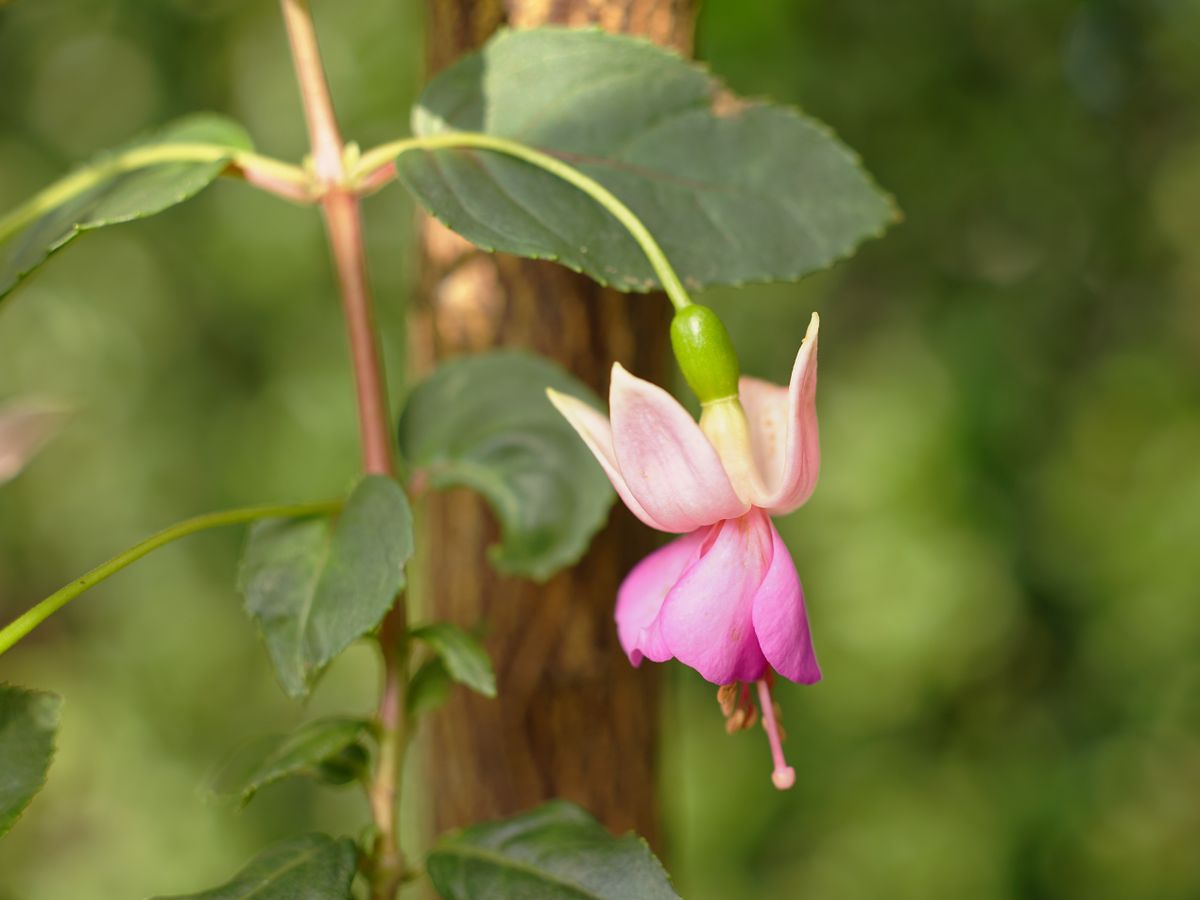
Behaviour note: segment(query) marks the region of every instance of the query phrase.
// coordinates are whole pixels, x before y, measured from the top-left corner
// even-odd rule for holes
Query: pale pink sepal
[[[752,620],[761,649],[771,667],[782,676],[794,682],[810,684],[820,681],[821,671],[815,655],[800,582],[790,553],[776,529],[768,520],[773,548],[770,566],[754,598]]]
[[[585,402],[577,398],[548,388],[547,395],[553,404],[580,436],[599,462],[621,500],[631,512],[647,525],[656,530],[665,531],[669,530],[646,511],[632,494],[619,468],[613,447],[612,430],[608,419]]]
[[[683,534],[724,519],[735,519],[749,510],[749,504],[738,498],[717,453],[691,415],[664,389],[633,376],[617,363],[613,368],[610,395],[612,442],[619,469],[631,494],[661,530]]]
[[[758,503],[774,516],[791,512],[807,501],[816,486],[819,470],[820,456],[815,398],[817,379],[817,362],[819,317],[814,313],[794,364],[789,386],[785,388],[751,377],[740,378],[739,389],[740,400],[748,418],[752,451],[768,493]]]

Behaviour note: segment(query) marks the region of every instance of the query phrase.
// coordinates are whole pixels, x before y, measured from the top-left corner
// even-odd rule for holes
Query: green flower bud
[[[709,308],[698,305],[690,305],[678,311],[673,318],[670,330],[671,342],[677,362],[687,382],[703,405],[728,397],[737,397],[740,366],[728,332],[718,316]]]

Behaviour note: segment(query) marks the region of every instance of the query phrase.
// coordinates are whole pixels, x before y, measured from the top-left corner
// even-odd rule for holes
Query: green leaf
[[[456,681],[489,698],[496,697],[496,682],[490,659],[485,649],[475,638],[460,628],[448,623],[435,623],[410,630],[410,636],[426,643],[441,659],[449,676]]]
[[[412,552],[412,517],[406,496],[395,480],[382,476],[369,476],[359,483],[337,519],[265,520],[251,528],[239,573],[239,586],[244,595],[247,612],[257,623],[283,688],[291,697],[305,697],[327,664],[351,643],[377,626],[405,584],[404,566]]]
[[[243,804],[248,803],[257,791],[279,780],[293,776],[307,776],[327,783],[344,784],[355,779],[364,771],[370,756],[364,744],[371,734],[370,724],[367,720],[345,717],[332,717],[309,722],[290,734],[268,736],[252,741],[235,752],[223,766],[211,785],[212,792],[218,796],[236,798]]]
[[[399,423],[400,448],[407,461],[437,489],[466,485],[485,496],[500,522],[503,540],[490,549],[490,559],[499,570],[543,580],[582,557],[594,533],[603,525],[614,495],[608,481],[583,443],[544,395],[547,386],[598,404],[590,389],[544,358],[506,350],[446,362],[411,393]]]
[[[436,656],[423,663],[412,676],[406,694],[407,717],[414,719],[440,706],[448,697],[450,688],[453,682],[441,658]]]
[[[59,723],[61,700],[57,695],[0,684],[0,837],[9,830],[43,784],[55,750],[55,738]]]
[[[198,893],[159,898],[158,900],[299,900],[350,900],[357,867],[357,850],[353,841],[347,838],[334,839],[322,834],[310,834],[278,843],[261,852],[228,882],[218,887]]]
[[[79,190],[64,190],[63,196],[6,239],[0,232],[0,301],[47,258],[85,231],[151,216],[188,199],[213,182],[226,167],[234,150],[251,150],[251,140],[243,128],[231,120],[211,114],[196,114],[173,122],[152,135],[97,158],[71,176]],[[200,143],[230,147],[231,155],[214,161],[159,164],[129,171],[117,163],[120,157],[136,149],[171,143]]]
[[[371,752],[367,745],[360,741],[346,746],[336,754],[321,761],[313,777],[324,784],[338,786],[362,780],[370,773]]]
[[[427,859],[426,867],[432,882],[444,900],[478,900],[497,897],[520,897],[526,900],[629,900],[670,900],[678,897],[664,869],[641,838],[631,835],[616,839],[583,809],[564,801],[553,801],[509,820],[472,826],[441,840]]]
[[[419,136],[474,130],[518,141],[570,163],[605,186],[626,203],[656,237],[686,285],[696,288],[708,285],[794,279],[851,254],[863,239],[879,235],[897,214],[889,198],[872,183],[855,154],[838,141],[825,126],[794,109],[768,103],[733,100],[707,71],[643,40],[595,31],[548,28],[500,32],[480,52],[465,57],[430,81],[413,113],[413,130]],[[482,248],[553,260],[625,291],[651,290],[659,285],[641,250],[614,219],[580,191],[532,165],[491,152],[468,149],[406,151],[396,162],[400,176],[425,206],[444,223]]]

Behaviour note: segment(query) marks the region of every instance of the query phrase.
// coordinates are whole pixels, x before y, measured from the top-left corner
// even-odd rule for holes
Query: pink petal
[[[785,388],[745,376],[739,382],[739,395],[749,421],[753,454],[769,494],[760,503],[773,515],[785,514],[799,507],[811,496],[817,481],[820,459],[815,398],[817,379],[817,357],[819,317],[814,313],[794,365],[789,386]]]
[[[631,570],[619,588],[615,615],[620,643],[634,666],[638,666],[644,656],[660,663],[673,656],[662,638],[656,619],[665,599],[682,573],[697,557],[706,538],[715,526],[710,526],[675,540],[646,557]]]
[[[760,647],[768,662],[780,675],[794,682],[810,684],[820,681],[821,673],[813,648],[802,588],[791,555],[776,529],[768,520],[773,548],[770,566],[753,599],[752,614],[753,625]]]
[[[767,664],[755,635],[752,619],[753,599],[770,566],[772,547],[770,522],[760,510],[754,509],[748,515],[720,523],[708,532],[697,559],[685,569],[663,603],[657,620],[663,637],[675,658],[698,671],[705,679],[717,684],[754,680],[763,677]]]
[[[620,470],[631,492],[651,519],[663,530],[684,534],[721,520],[740,517],[750,506],[738,498],[715,450],[688,412],[663,389],[631,375],[618,364],[614,364],[610,395],[613,445]]]
[[[633,514],[650,527],[662,531],[670,531],[647,513],[630,491],[620,470],[613,449],[612,432],[609,420],[585,402],[577,398],[551,389],[547,389],[548,398],[580,436],[599,462],[620,498]]]

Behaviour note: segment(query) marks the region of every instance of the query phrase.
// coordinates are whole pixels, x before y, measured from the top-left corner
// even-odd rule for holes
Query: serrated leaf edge
[[[469,844],[451,842],[447,845],[443,845],[431,851],[427,865],[439,856],[470,858],[490,863],[499,868],[512,869],[522,872],[548,884],[556,886],[587,900],[606,900],[603,896],[583,889],[545,871],[496,851],[482,848]]]
[[[750,107],[759,106],[777,110],[800,120],[828,138],[880,199],[888,213],[877,228],[863,234],[835,251],[813,268],[786,270],[776,277],[739,278],[701,282],[691,277],[682,278],[688,288],[696,291],[711,287],[741,287],[761,284],[796,283],[811,275],[828,270],[854,255],[867,242],[881,238],[891,226],[901,223],[904,217],[894,195],[881,187],[869,169],[864,166],[861,155],[842,140],[835,130],[826,123],[809,115],[800,107],[763,98],[749,98],[729,93],[745,105],[723,118],[730,119],[742,116]],[[534,30],[539,32],[590,33],[618,42],[640,45],[704,75],[710,84],[706,103],[681,107],[680,111],[693,110],[709,110],[728,86],[706,63],[685,57],[673,48],[662,46],[641,35],[613,34],[591,25],[583,27],[542,26]],[[594,274],[551,253],[508,253],[523,258],[553,262],[602,285],[625,293],[646,294],[662,291],[662,286],[656,277],[649,282],[631,278],[609,279],[598,273]],[[533,30],[505,27],[498,28],[487,44],[472,53],[481,56],[488,47],[528,33]],[[425,211],[445,227],[458,234],[443,217],[428,208],[404,176],[403,167],[397,164],[397,172]],[[417,148],[408,152],[425,154],[450,153],[478,154],[484,152],[476,148],[450,148],[434,149]],[[568,164],[573,164],[556,150],[530,144],[529,146]],[[491,254],[502,252],[491,246],[473,241],[463,236],[472,246]],[[419,97],[413,108],[415,114],[420,105]],[[430,115],[445,125],[444,119]],[[447,125],[447,131],[459,131]]]

